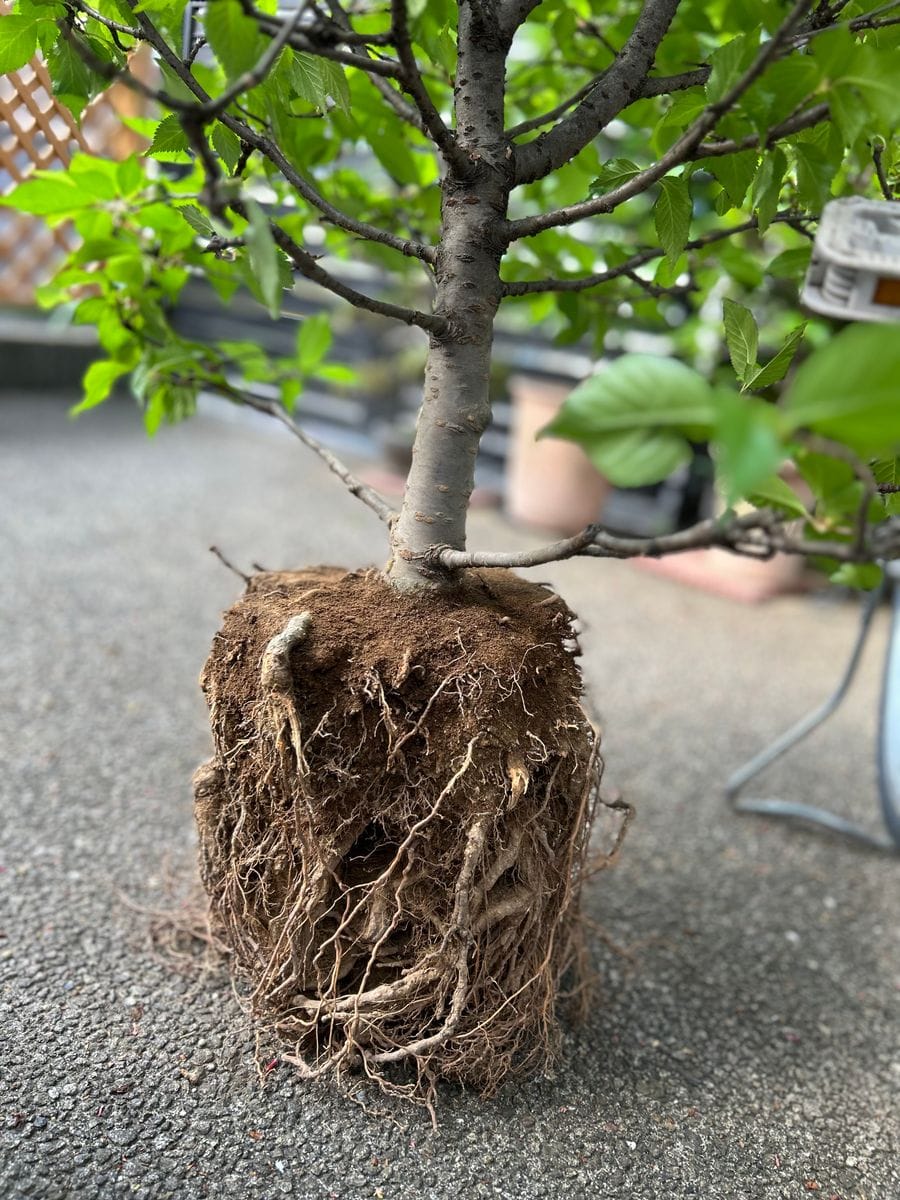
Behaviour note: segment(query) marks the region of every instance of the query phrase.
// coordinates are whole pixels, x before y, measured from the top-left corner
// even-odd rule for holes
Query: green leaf
[[[229,172],[233,174],[240,159],[241,147],[240,139],[229,129],[218,121],[213,127],[211,141],[216,152],[225,164]]]
[[[754,58],[758,43],[758,34],[755,38],[748,34],[741,34],[715,51],[709,58],[711,72],[705,88],[709,101],[715,103],[722,99],[737,82]]]
[[[0,198],[0,205],[14,208],[20,212],[43,216],[69,216],[88,204],[93,202],[93,197],[82,190],[71,175],[62,171],[40,171],[29,177],[10,194]]]
[[[779,148],[764,155],[751,191],[750,205],[752,210],[756,212],[760,232],[764,232],[769,226],[776,213],[785,175],[788,167],[786,156]]]
[[[295,52],[292,59],[291,80],[296,93],[303,99],[317,106],[321,106],[325,91],[325,87],[320,70],[320,60],[312,55],[301,52]]]
[[[189,145],[183,128],[176,114],[171,114],[161,121],[154,132],[152,144],[146,153],[151,156],[163,153],[183,153],[188,151]]]
[[[736,208],[742,205],[748,189],[756,174],[758,159],[756,152],[750,150],[707,159],[703,166],[721,183],[731,202]]]
[[[811,143],[803,142],[795,145],[794,150],[796,164],[798,192],[801,203],[813,210],[819,210],[829,197],[832,178],[835,172],[833,167],[820,147]]]
[[[683,176],[679,177],[667,176],[660,181],[660,192],[654,207],[654,219],[660,243],[668,258],[674,262],[682,252],[689,238],[692,207],[688,180]]]
[[[773,507],[791,516],[802,518],[808,515],[807,510],[801,498],[780,476],[773,475],[756,483],[747,498],[758,507]]]
[[[331,319],[327,313],[321,313],[304,319],[298,330],[297,342],[298,368],[304,374],[310,374],[317,368],[328,351],[332,342]]]
[[[882,568],[876,564],[871,563],[861,564],[844,563],[835,571],[831,573],[829,577],[832,582],[837,584],[864,590],[873,590],[880,585],[883,573]]]
[[[743,383],[755,371],[758,348],[758,327],[752,313],[744,306],[726,297],[723,301],[723,311],[725,335],[731,361],[739,380]]]
[[[748,103],[759,132],[763,134],[774,125],[796,112],[803,102],[815,92],[821,80],[821,69],[811,56],[794,53],[770,64],[752,91]],[[760,103],[756,102],[756,95],[760,95]]]
[[[785,450],[774,428],[774,412],[772,407],[756,399],[723,391],[717,397],[718,417],[713,448],[718,475],[722,483],[726,503],[730,506],[751,494],[769,477],[775,472],[785,458]]]
[[[418,174],[416,158],[405,139],[394,136],[394,131],[388,126],[383,126],[379,129],[370,125],[366,132],[373,152],[390,178],[401,184],[409,184],[418,183]]]
[[[4,75],[25,66],[35,54],[37,43],[38,24],[30,16],[7,15],[0,17],[0,74]]]
[[[784,278],[799,281],[805,273],[809,265],[811,254],[811,245],[807,245],[784,251],[771,260],[766,269],[766,273],[776,278]]]
[[[861,453],[887,457],[900,443],[900,338],[895,325],[851,325],[817,350],[799,368],[782,408],[795,428],[808,428],[844,443]]]
[[[782,346],[769,362],[747,378],[744,383],[744,389],[760,389],[770,386],[784,378],[790,366],[802,340],[806,327],[806,321],[789,333]]]
[[[577,439],[582,434],[615,432],[664,425],[699,438],[712,428],[715,418],[712,389],[699,373],[676,359],[640,354],[628,354],[614,360],[576,387],[569,395],[555,418],[541,433]]]
[[[249,220],[249,224],[244,236],[252,273],[260,289],[261,294],[273,318],[278,318],[281,306],[282,285],[279,253],[273,238],[268,219],[258,204],[251,199],[245,202]]]
[[[591,183],[589,189],[589,195],[594,196],[605,193],[622,184],[627,182],[640,172],[640,167],[630,160],[623,158],[616,158],[604,163],[597,177]]]
[[[107,85],[106,81],[90,69],[75,47],[63,37],[46,54],[46,65],[52,82],[54,94],[77,118],[91,99]],[[84,41],[91,52],[104,61],[113,61],[103,43],[96,38],[84,37]]]
[[[215,236],[215,231],[206,216],[196,205],[185,205],[177,208],[177,210],[194,230],[202,236],[208,238]]]
[[[554,419],[538,436],[557,436],[578,442],[613,484],[620,486],[638,486],[662,480],[692,455],[687,439],[698,440],[708,435],[715,421],[712,390],[700,374],[677,360],[634,354],[618,358],[572,391]]]
[[[212,0],[206,6],[204,21],[206,35],[210,46],[229,78],[233,79],[255,66],[265,49],[266,41],[260,34],[256,22],[243,13],[239,0]]]
[[[131,155],[116,165],[116,182],[119,193],[126,198],[130,198],[138,192],[149,182],[145,175],[143,167],[136,155]]]
[[[159,430],[166,412],[166,399],[167,389],[162,385],[153,392],[146,403],[144,410],[144,424],[147,435],[152,438]]]
[[[101,360],[90,365],[83,378],[83,399],[70,410],[70,416],[75,416],[102,403],[110,394],[117,379],[128,372],[131,368],[130,364],[109,360]]]
[[[829,92],[828,97],[830,114],[841,133],[845,145],[852,146],[870,122],[870,110],[855,87],[844,84],[834,86]]]
[[[816,453],[799,446],[794,448],[793,454],[794,462],[816,500],[816,512],[831,519],[854,515],[858,512],[862,493],[861,485],[849,463],[824,454]]]
[[[345,72],[341,65],[328,59],[320,58],[317,63],[323,90],[334,102],[337,108],[347,116],[351,111],[351,95]]]
[[[900,487],[900,459],[896,456],[889,457],[875,460],[871,465],[872,473],[877,483]]]
[[[582,442],[583,449],[596,467],[613,485],[620,487],[639,487],[659,482],[669,476],[679,467],[691,459],[691,450],[685,439],[669,430],[658,429],[653,431],[636,430],[587,439]]]

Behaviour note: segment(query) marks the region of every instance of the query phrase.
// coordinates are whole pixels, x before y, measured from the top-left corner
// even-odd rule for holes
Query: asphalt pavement
[[[555,1075],[510,1087],[490,1103],[450,1087],[441,1091],[437,1132],[419,1109],[368,1113],[378,1098],[360,1086],[357,1103],[325,1085],[307,1085],[250,1029],[222,971],[179,971],[149,943],[147,909],[171,907],[191,883],[195,850],[188,779],[210,747],[197,676],[221,613],[240,585],[206,549],[214,542],[238,565],[365,564],[385,558],[381,528],[304,449],[272,427],[205,414],[148,442],[133,407],[124,400],[72,423],[60,398],[0,398],[0,673],[0,1195],[6,1200],[106,1200],[111,1197],[342,1200],[470,1197],[749,1200],[819,1196],[824,1200],[896,1200],[900,1193],[900,953],[898,947],[899,862],[811,832],[730,814],[721,789],[727,773],[829,692],[852,641],[857,613],[851,604],[799,596],[749,608],[678,586],[627,563],[570,562],[531,573],[554,581],[582,618],[585,675],[604,730],[607,787],[620,789],[638,810],[619,868],[596,877],[585,896],[601,990],[586,1024],[569,1030]],[[766,792],[833,807],[875,824],[874,735],[885,614],[881,614],[856,686],[835,720],[764,778]],[[497,548],[530,540],[491,512],[473,515],[471,544]]]

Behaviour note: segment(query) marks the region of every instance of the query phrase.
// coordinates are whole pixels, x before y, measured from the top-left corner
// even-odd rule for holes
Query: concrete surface
[[[583,616],[586,673],[605,728],[608,784],[622,789],[639,809],[620,869],[598,877],[587,895],[590,914],[630,958],[593,939],[603,990],[587,1025],[570,1031],[556,1077],[511,1088],[493,1104],[447,1089],[436,1134],[422,1113],[397,1109],[381,1120],[324,1087],[305,1085],[282,1064],[259,1084],[251,1033],[222,975],[180,976],[147,943],[147,918],[122,901],[162,907],[191,875],[193,851],[188,779],[209,743],[196,677],[222,608],[236,595],[237,583],[206,550],[214,540],[239,564],[364,563],[383,556],[380,529],[301,448],[273,430],[203,417],[148,442],[128,402],[70,423],[60,401],[4,399],[0,406],[3,674],[0,914],[2,1158],[0,1194],[5,1200],[108,1197],[347,1198],[555,1197],[894,1200],[900,1195],[898,1156],[898,863],[807,832],[731,816],[720,801],[724,775],[828,691],[852,638],[856,614],[850,606],[799,598],[747,609],[644,575],[631,564],[573,563],[537,573],[554,579]],[[879,624],[858,685],[839,717],[766,780],[767,789],[874,819],[873,734],[883,623]],[[473,544],[524,543],[493,514],[475,515]]]

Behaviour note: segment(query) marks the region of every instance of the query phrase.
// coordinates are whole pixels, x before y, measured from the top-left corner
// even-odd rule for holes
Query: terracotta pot
[[[536,433],[551,420],[571,390],[571,385],[545,380],[535,376],[514,375],[509,380],[512,413],[510,445],[506,476],[506,511],[513,519],[532,526],[567,534],[575,533],[598,518],[611,486],[595,468],[580,447],[570,442],[552,438],[536,440]]]
[[[658,559],[635,559],[634,564],[639,568],[732,599],[749,603],[761,602],[782,594],[796,593],[805,589],[807,577],[805,563],[801,557],[778,553],[766,561],[737,555],[720,548],[694,550]],[[808,503],[812,499],[806,484],[793,464],[787,464],[778,474]],[[715,509],[719,515],[725,510],[720,499]],[[750,511],[750,505],[739,506],[738,512]]]
[[[768,560],[758,560],[736,555],[720,548],[693,550],[659,559],[645,558],[633,560],[634,566],[641,570],[666,577],[675,581],[745,603],[756,603],[770,599],[778,595],[804,590],[804,565],[801,558],[779,553]]]

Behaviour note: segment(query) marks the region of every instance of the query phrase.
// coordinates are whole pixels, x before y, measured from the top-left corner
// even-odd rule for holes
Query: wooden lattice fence
[[[54,98],[46,68],[38,57],[21,69],[0,77],[0,194],[5,194],[36,169],[65,169],[75,151],[84,150],[112,158],[123,158],[146,143],[121,124],[120,116],[139,112],[136,96],[124,88],[113,88],[88,107],[79,128],[66,108]],[[43,221],[0,207],[0,304],[25,305],[31,304],[36,287],[49,278],[74,235],[66,225],[51,230]]]

